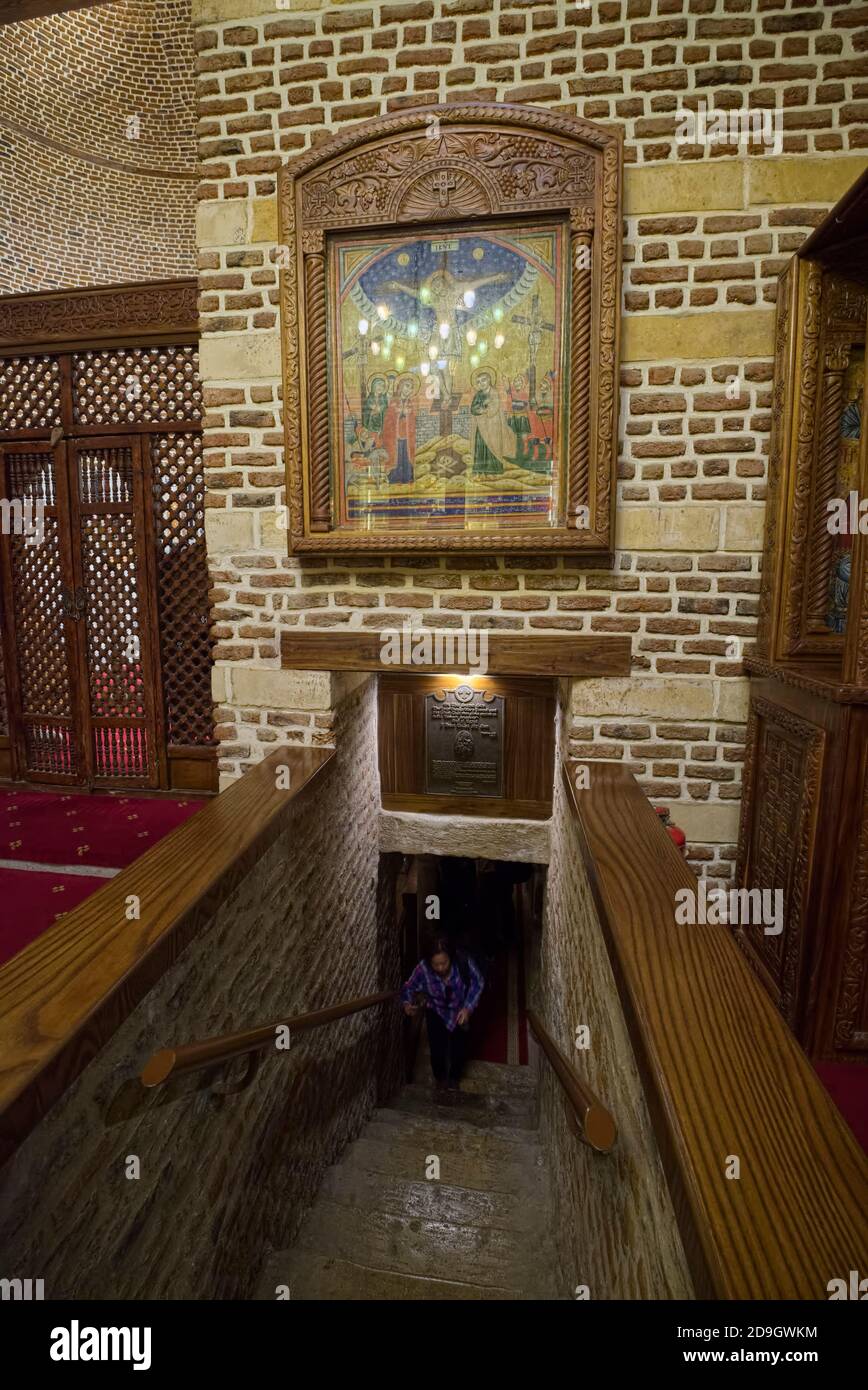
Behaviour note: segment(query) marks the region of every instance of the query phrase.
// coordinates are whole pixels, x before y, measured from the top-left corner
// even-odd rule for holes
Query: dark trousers
[[[425,1011],[432,1071],[436,1080],[459,1080],[463,1069],[467,1046],[467,1031],[459,1027],[450,1033],[439,1015],[433,1009],[429,1008]]]

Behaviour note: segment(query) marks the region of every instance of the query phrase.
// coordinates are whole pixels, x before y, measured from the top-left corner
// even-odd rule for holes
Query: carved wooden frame
[[[762,696],[752,695],[746,733],[746,751],[742,782],[743,806],[753,805],[757,793],[756,783],[761,755],[761,741],[768,726],[789,735],[799,746],[804,756],[803,796],[797,825],[785,828],[794,845],[793,870],[789,901],[784,905],[788,913],[779,980],[775,982],[768,963],[742,925],[735,932],[760,978],[778,994],[778,1007],[791,1026],[797,1026],[796,1011],[799,1005],[799,970],[805,946],[805,919],[814,864],[813,843],[816,832],[822,771],[827,739],[823,728]],[[737,852],[736,884],[746,888],[775,886],[757,882],[753,850],[755,820],[742,813]]]
[[[107,347],[160,345],[169,340],[180,345],[198,343],[198,284],[195,277],[185,279],[125,284],[0,297],[0,357]]]
[[[826,502],[836,474],[843,377],[852,343],[865,339],[866,293],[820,263],[796,256],[779,279],[768,496],[756,652],[774,662],[810,658],[825,660],[851,653],[844,662],[850,680],[861,678],[856,673],[858,643],[857,620],[849,624],[846,638],[823,628],[822,618],[834,554],[833,539],[827,528]],[[851,613],[856,613],[865,567],[863,537],[854,536]]]
[[[280,241],[286,249],[280,289],[283,363],[283,395],[290,550],[296,552],[577,552],[599,561],[611,555],[613,544],[613,499],[617,444],[622,142],[619,131],[539,108],[483,103],[421,107],[362,123],[288,162],[279,175]],[[569,413],[561,524],[544,531],[444,532],[434,538],[416,531],[368,534],[334,529],[328,411],[326,280],[326,239],[328,232],[369,228],[399,229],[465,218],[537,217],[541,214],[561,214],[570,226]],[[445,169],[454,185],[438,199],[432,181]],[[591,272],[579,268],[581,247],[590,248]],[[590,527],[579,525],[583,507],[589,508]]]

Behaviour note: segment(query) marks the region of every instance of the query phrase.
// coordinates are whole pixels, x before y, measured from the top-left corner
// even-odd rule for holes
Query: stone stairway
[[[459,1092],[434,1093],[428,1081],[406,1086],[389,1107],[377,1110],[338,1164],[329,1169],[292,1249],[272,1255],[263,1272],[258,1296],[274,1300],[277,1285],[288,1285],[292,1300],[527,1300],[561,1298],[553,1284],[554,1263],[549,1233],[547,1176],[536,1127],[534,1088],[530,1068],[471,1061]],[[425,1176],[439,1158],[439,1180]]]

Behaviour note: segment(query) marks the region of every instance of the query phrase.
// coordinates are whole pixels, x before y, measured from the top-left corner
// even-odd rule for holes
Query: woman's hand
[[[403,1007],[405,1015],[409,1017],[415,1017],[419,1012],[419,1007],[406,1002]]]
[[[466,1008],[462,1008],[459,1012],[457,1016],[456,1022],[458,1026],[464,1026],[469,1022],[471,1014],[470,1010]]]

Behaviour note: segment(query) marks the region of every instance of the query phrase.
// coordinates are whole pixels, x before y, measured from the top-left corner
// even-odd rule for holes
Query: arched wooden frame
[[[284,415],[290,550],[297,552],[387,553],[453,551],[578,552],[600,561],[611,555],[617,434],[622,145],[618,131],[534,107],[476,103],[460,106],[428,106],[367,122],[329,139],[283,167],[279,184],[280,236],[285,258],[281,278]],[[329,436],[327,360],[326,234],[349,229],[394,229],[472,219],[475,225],[487,218],[538,219],[541,213],[568,218],[571,240],[567,377],[570,383],[565,478],[558,526],[534,530],[363,533],[335,528]]]

